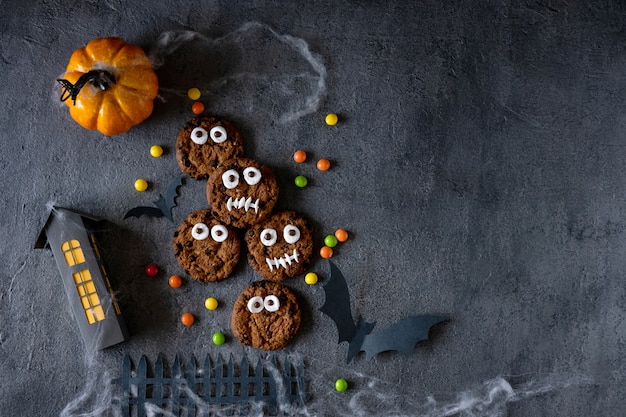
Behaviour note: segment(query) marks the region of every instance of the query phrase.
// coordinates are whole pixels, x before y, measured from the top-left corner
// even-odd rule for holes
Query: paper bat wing
[[[158,218],[163,217],[163,213],[160,208],[154,207],[150,207],[142,206],[140,207],[136,207],[130,210],[125,214],[124,219],[131,218],[129,217],[134,217],[138,218],[143,215],[150,217]]]
[[[360,349],[366,352],[366,360],[367,360],[379,353],[386,351],[400,351],[407,355],[411,353],[417,343],[428,339],[430,329],[433,325],[449,320],[445,317],[430,315],[420,315],[416,316],[411,316],[401,320],[384,330],[366,335]]]
[[[153,202],[155,206],[159,208],[162,212],[163,216],[173,222],[172,214],[172,210],[176,205],[176,199],[178,196],[178,189],[183,183],[184,176],[181,175],[171,182],[167,188],[165,196],[161,195],[157,201]]]
[[[329,261],[330,269],[330,277],[327,283],[323,287],[326,297],[325,302],[319,310],[331,318],[337,327],[339,336],[339,343],[346,341],[350,342],[355,336],[357,329],[351,311],[350,297],[347,285],[343,275],[333,262]]]

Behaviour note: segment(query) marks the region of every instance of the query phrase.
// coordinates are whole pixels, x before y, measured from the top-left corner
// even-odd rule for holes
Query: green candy
[[[348,383],[345,379],[341,378],[342,379],[338,379],[335,383],[335,387],[336,391],[341,392],[342,392],[346,391],[348,387]]]
[[[220,332],[217,332],[212,335],[212,340],[215,345],[221,345],[225,343],[225,338],[224,334]]]
[[[301,188],[306,187],[306,186],[308,182],[307,178],[304,176],[300,175],[296,177],[294,182],[296,186]]]
[[[324,244],[329,247],[334,248],[338,243],[338,242],[337,238],[333,235],[327,235],[324,239]]]

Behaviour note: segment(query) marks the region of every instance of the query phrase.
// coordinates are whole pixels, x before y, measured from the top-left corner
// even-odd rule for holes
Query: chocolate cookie
[[[239,339],[242,344],[266,350],[274,350],[282,348],[295,336],[299,329],[301,321],[301,313],[296,296],[289,288],[282,284],[268,281],[257,281],[244,289],[235,302],[231,318],[231,329],[234,335]]]
[[[197,179],[205,179],[225,160],[242,156],[244,151],[243,143],[240,132],[230,121],[215,117],[196,117],[187,123],[178,133],[176,145],[176,158],[182,172],[190,177]]]
[[[282,211],[273,214],[268,218],[250,228],[245,235],[245,240],[249,251],[248,258],[249,265],[264,278],[273,281],[281,281],[289,277],[293,277],[305,271],[312,257],[313,245],[312,230],[307,220],[294,211]]]
[[[255,160],[244,158],[226,160],[212,173],[207,182],[206,191],[208,202],[212,209],[213,215],[224,223],[237,228],[246,228],[259,222],[270,214],[277,200],[279,191],[275,176],[269,168]]]
[[[238,262],[240,254],[240,241],[234,229],[224,225],[212,217],[210,210],[200,210],[192,213],[179,225],[174,235],[173,246],[174,255],[185,272],[195,279],[202,282],[210,282],[221,281],[229,276]]]

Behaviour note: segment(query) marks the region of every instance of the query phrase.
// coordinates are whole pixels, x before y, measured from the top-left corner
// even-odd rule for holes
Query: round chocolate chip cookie
[[[235,302],[231,318],[231,330],[242,344],[265,350],[274,350],[282,348],[295,336],[299,329],[301,321],[301,311],[295,294],[286,286],[282,284],[268,281],[259,281],[251,284],[240,294]]]
[[[178,133],[176,144],[176,158],[182,172],[192,178],[199,179],[205,179],[225,160],[242,156],[244,152],[243,141],[239,130],[228,120],[211,116],[207,117],[197,117],[188,122]]]
[[[294,211],[280,211],[248,229],[245,235],[245,239],[248,249],[248,264],[264,278],[273,281],[281,281],[287,278],[296,276],[304,272],[312,259],[313,249],[313,243],[312,230],[307,220]]]
[[[206,188],[207,200],[212,210],[214,216],[224,223],[237,228],[246,228],[259,222],[270,214],[277,200],[279,191],[275,176],[269,168],[255,160],[244,158],[237,158],[223,162],[209,177]]]
[[[180,224],[174,234],[173,245],[174,254],[183,270],[192,277],[201,282],[214,282],[223,280],[229,276],[238,262],[240,255],[240,241],[234,229],[224,225],[212,216],[210,210],[200,210],[192,213]]]

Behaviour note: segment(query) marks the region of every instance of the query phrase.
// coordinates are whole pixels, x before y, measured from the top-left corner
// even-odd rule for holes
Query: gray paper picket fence
[[[194,356],[185,364],[177,354],[170,369],[160,354],[152,367],[144,354],[135,368],[130,356],[126,355],[123,361],[121,376],[112,380],[113,384],[120,386],[122,390],[121,396],[114,398],[113,405],[121,407],[121,415],[125,417],[146,417],[150,408],[150,415],[180,415],[200,417],[216,415],[246,415],[250,414],[278,415],[279,405],[302,406],[306,402],[304,368],[302,361],[293,364],[289,357],[280,364],[274,355],[264,361],[259,358],[253,367],[246,355],[236,365],[231,354],[226,363],[219,354],[215,360],[208,354],[200,368]]]

